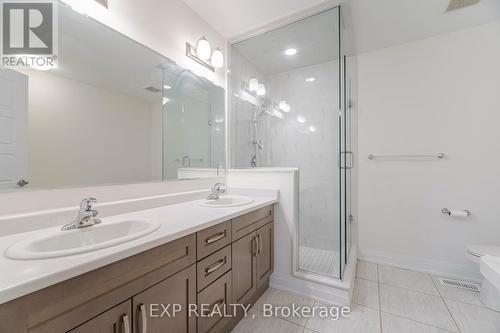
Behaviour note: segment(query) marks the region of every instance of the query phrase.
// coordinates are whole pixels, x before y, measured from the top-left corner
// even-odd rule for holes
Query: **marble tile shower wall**
[[[337,166],[337,155],[339,139],[338,126],[338,62],[334,61],[300,68],[287,72],[266,76],[260,70],[234,48],[232,49],[231,80],[233,89],[231,122],[232,126],[231,135],[232,167],[241,168],[249,168],[251,157],[256,152],[253,143],[255,136],[252,120],[255,112],[264,99],[254,97],[241,90],[241,83],[255,77],[267,85],[267,98],[277,103],[284,98],[291,106],[291,111],[285,114],[283,119],[268,115],[259,118],[257,138],[262,141],[264,148],[257,151],[258,167],[300,167],[300,245],[338,252],[340,239],[339,226],[339,184]],[[303,124],[296,119],[299,115],[306,119]],[[310,77],[316,78],[315,82],[305,82]]]
[[[291,106],[291,112],[284,114],[284,119],[268,117],[265,131],[269,136],[266,143],[268,158],[264,166],[296,166],[300,168],[300,222],[299,233],[301,246],[317,248],[333,251],[339,251],[339,184],[337,166],[337,154],[339,141],[338,124],[338,61],[334,61],[316,65],[304,67],[287,72],[269,76],[268,80],[270,97],[277,102],[284,98]],[[305,82],[310,77],[316,78],[315,82]]]
[[[251,166],[250,162],[252,157],[255,153],[255,149],[253,144],[254,138],[254,132],[252,120],[258,107],[263,100],[259,97],[255,97],[242,90],[242,82],[248,83],[251,78],[256,78],[267,86],[266,77],[260,70],[244,57],[240,53],[237,49],[233,47],[231,53],[231,79],[232,89],[231,108],[232,112],[230,116],[231,126],[231,161],[232,167],[239,168],[247,168]]]

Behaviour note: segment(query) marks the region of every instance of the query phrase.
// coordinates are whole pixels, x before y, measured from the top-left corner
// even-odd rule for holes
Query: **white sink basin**
[[[223,208],[241,206],[249,204],[255,201],[251,198],[242,196],[234,196],[228,195],[226,196],[221,196],[219,199],[215,200],[205,200],[200,203],[202,206],[219,208]]]
[[[139,220],[128,220],[114,223],[105,223],[86,228],[66,231],[62,231],[60,227],[48,229],[40,232],[26,239],[16,243],[7,249],[5,253],[6,256],[13,259],[41,259],[68,256],[97,250],[109,247],[140,238],[153,232],[159,228],[160,224]]]

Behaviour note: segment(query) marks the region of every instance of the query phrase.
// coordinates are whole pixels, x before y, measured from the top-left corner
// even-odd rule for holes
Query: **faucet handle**
[[[97,199],[90,197],[91,198],[86,198],[81,201],[80,208],[80,212],[85,212],[92,211],[95,205],[98,201]]]
[[[216,183],[214,186],[214,190],[215,190],[220,193],[225,193],[226,191],[226,185],[223,183]]]

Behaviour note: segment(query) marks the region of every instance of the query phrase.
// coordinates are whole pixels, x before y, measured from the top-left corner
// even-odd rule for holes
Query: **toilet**
[[[500,265],[497,263],[500,262],[500,246],[478,245],[468,245],[466,249],[468,258],[472,261],[480,265],[480,271],[483,277],[483,280],[481,286],[480,298],[482,303],[489,308],[496,311],[500,311]]]

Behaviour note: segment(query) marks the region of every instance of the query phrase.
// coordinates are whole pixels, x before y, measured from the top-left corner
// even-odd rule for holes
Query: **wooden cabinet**
[[[134,322],[134,333],[163,332],[194,333],[196,330],[196,318],[189,315],[189,304],[196,304],[196,267],[193,265],[156,285],[133,297],[132,301]]]
[[[268,283],[269,278],[273,271],[274,265],[274,239],[273,235],[274,231],[273,223],[269,223],[234,242],[232,246],[233,267],[233,291],[234,303],[248,304],[255,292],[262,286]]]
[[[94,318],[90,320],[78,327],[68,332],[69,333],[132,333],[131,300],[126,302],[122,303]]]
[[[257,284],[257,288],[259,288],[267,282],[274,269],[274,223],[269,223],[263,227],[259,228],[256,233],[256,240],[258,244],[258,248],[256,258],[256,266]]]
[[[213,317],[197,317],[196,313],[200,314],[201,306],[209,309],[227,305],[253,303],[267,289],[270,276],[273,270],[274,251],[273,246],[273,206],[267,206],[211,227],[46,288],[4,304],[0,304],[0,332],[31,333],[187,333],[228,333],[236,324],[243,314],[237,313],[237,318]],[[198,304],[195,312],[190,310]]]
[[[236,304],[246,304],[257,290],[256,277],[256,262],[257,244],[256,233],[252,232],[236,241],[232,244],[232,255],[233,263],[232,261],[233,287],[233,302]]]

